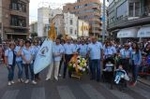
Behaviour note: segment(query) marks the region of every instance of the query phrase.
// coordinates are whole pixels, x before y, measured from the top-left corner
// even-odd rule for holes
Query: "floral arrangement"
[[[71,73],[76,73],[77,75],[80,74],[78,75],[82,74],[81,75],[86,72],[87,68],[87,60],[86,59],[81,57],[82,56],[74,55],[70,61],[69,64],[69,68],[68,66],[69,71],[73,72]]]

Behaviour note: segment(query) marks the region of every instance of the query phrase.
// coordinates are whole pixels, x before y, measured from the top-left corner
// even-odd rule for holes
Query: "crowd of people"
[[[53,60],[52,64],[50,64],[48,72],[46,77],[46,81],[54,78],[57,82],[58,81],[60,76],[65,79],[67,74],[70,78],[71,77],[71,73],[67,71],[68,64],[73,55],[73,54],[77,54],[84,58],[88,60],[88,69],[90,76],[90,80],[96,80],[98,83],[101,79],[102,69],[108,69],[104,66],[109,62],[110,62],[114,65],[116,70],[121,69],[126,72],[126,74],[132,73],[132,77],[130,81],[132,86],[135,86],[138,78],[138,72],[142,62],[142,56],[146,56],[148,61],[149,58],[150,60],[150,40],[143,40],[143,42],[140,42],[128,41],[123,44],[118,43],[120,42],[116,42],[113,40],[107,40],[106,42],[102,43],[98,41],[96,37],[90,37],[88,38],[81,38],[76,40],[70,39],[72,38],[63,39],[57,38],[54,42],[53,49],[52,54],[53,52]],[[15,66],[19,67],[18,68],[18,82],[22,82],[26,83],[26,84],[30,82],[29,78],[30,79],[32,84],[37,84],[38,80],[40,80],[40,75],[39,73],[35,75],[32,69],[37,67],[33,67],[33,65],[34,61],[42,43],[42,41],[38,39],[32,40],[26,40],[18,39],[20,40],[12,41],[8,41],[2,42],[4,43],[0,45],[0,58],[1,63],[5,62],[4,63],[8,70],[8,85],[11,85],[15,83],[14,78]],[[23,73],[24,75],[25,73],[25,79],[24,77]],[[61,71],[63,71],[62,75]]]

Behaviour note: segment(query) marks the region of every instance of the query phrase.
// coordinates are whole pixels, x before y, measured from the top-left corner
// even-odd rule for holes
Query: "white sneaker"
[[[63,75],[59,74],[59,78],[60,77]]]
[[[25,81],[21,78],[20,81],[23,82]]]
[[[50,80],[50,78],[46,78],[46,81]]]
[[[38,83],[33,80],[32,83],[32,84],[36,85]]]
[[[11,82],[8,82],[8,86],[11,86]]]
[[[56,81],[58,81],[58,77],[54,77]]]
[[[28,78],[25,82],[26,84],[29,83],[29,82]]]
[[[12,81],[11,80],[11,84],[14,84],[16,82]]]
[[[19,78],[18,80],[19,84],[21,81]]]

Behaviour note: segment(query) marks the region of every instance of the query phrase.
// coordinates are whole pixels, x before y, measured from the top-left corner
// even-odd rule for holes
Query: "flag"
[[[45,40],[39,50],[36,56],[34,63],[34,73],[36,74],[40,72],[47,67],[53,62],[52,59],[52,55],[53,41],[49,39],[45,39]]]
[[[53,41],[57,38],[57,36],[54,23],[52,23],[50,27],[50,30],[48,32],[48,38]]]
[[[56,37],[57,37],[55,27],[53,23],[52,24],[50,27],[50,30],[48,32],[48,38],[46,39],[45,40],[39,50],[36,56],[34,64],[34,73],[36,74],[40,72],[47,67],[53,62],[52,55],[53,41],[55,41]]]

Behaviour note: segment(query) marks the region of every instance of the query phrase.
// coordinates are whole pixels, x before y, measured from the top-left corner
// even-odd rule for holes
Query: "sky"
[[[75,0],[30,0],[30,9],[29,7],[30,10],[29,11],[30,23],[36,21],[37,21],[37,9],[40,7],[44,6],[45,8],[45,6],[49,7],[49,5],[53,8],[57,8],[61,6],[63,6],[64,3],[73,3],[77,1]],[[102,1],[104,0],[100,0]]]

